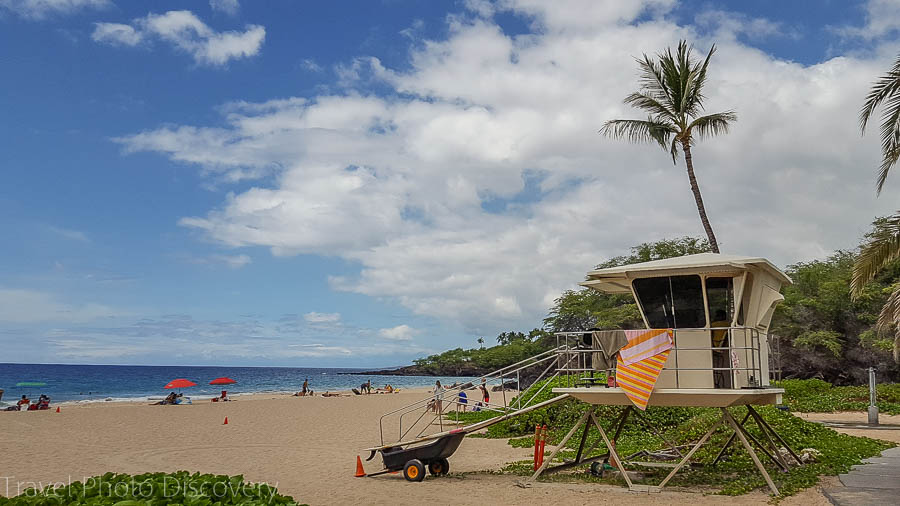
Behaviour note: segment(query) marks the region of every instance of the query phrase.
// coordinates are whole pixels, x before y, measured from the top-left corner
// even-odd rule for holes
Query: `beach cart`
[[[384,466],[384,470],[376,473],[369,474],[368,476],[374,476],[390,472],[403,471],[405,480],[418,482],[424,480],[426,467],[431,474],[435,476],[446,475],[449,471],[449,463],[447,459],[456,451],[466,434],[464,431],[456,431],[426,444],[410,447],[395,446],[381,449]],[[367,460],[371,460],[374,456],[374,450]]]

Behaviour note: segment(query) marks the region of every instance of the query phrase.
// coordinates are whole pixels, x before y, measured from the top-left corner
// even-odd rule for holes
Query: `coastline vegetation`
[[[787,379],[820,379],[836,385],[861,385],[867,381],[867,368],[874,365],[880,382],[900,381],[900,365],[893,361],[894,336],[877,332],[878,314],[900,279],[900,259],[885,267],[855,297],[851,297],[850,284],[859,249],[838,251],[826,258],[787,266],[785,270],[795,283],[783,288],[785,300],[777,306],[770,329],[780,351],[781,377]],[[487,348],[457,349],[415,360],[416,369],[426,374],[441,375],[480,375],[544,351],[556,345],[552,332],[575,331],[591,328],[639,328],[643,325],[636,304],[630,296],[581,289],[566,291],[557,298],[543,321],[543,328],[528,332],[504,332],[497,337],[498,345]],[[705,239],[684,237],[637,245],[626,255],[615,257],[596,266],[603,268],[711,251]],[[881,226],[880,218],[873,223],[873,231]]]

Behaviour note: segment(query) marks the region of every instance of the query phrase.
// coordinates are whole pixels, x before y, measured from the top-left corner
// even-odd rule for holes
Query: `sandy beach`
[[[187,406],[152,406],[136,403],[64,404],[58,414],[53,411],[0,413],[0,454],[5,455],[0,466],[0,494],[15,495],[19,487],[81,479],[111,471],[129,473],[184,470],[233,475],[242,474],[249,480],[270,483],[300,502],[312,504],[420,504],[424,502],[466,504],[521,504],[552,500],[570,504],[592,504],[602,500],[631,504],[665,504],[690,502],[702,504],[757,504],[768,499],[762,491],[735,498],[707,495],[696,491],[670,490],[654,494],[631,493],[621,487],[579,483],[539,483],[529,490],[515,486],[517,476],[490,474],[508,462],[530,458],[530,450],[511,448],[505,440],[467,438],[451,460],[451,476],[441,479],[428,479],[423,483],[408,483],[398,473],[369,478],[354,478],[356,455],[366,457],[361,450],[379,442],[378,416],[424,397],[423,391],[406,391],[396,394],[324,398],[320,396],[299,398],[283,395],[243,396],[233,403],[200,402]],[[786,500],[784,504],[829,504],[816,487]],[[368,472],[380,470],[380,456],[364,464]],[[889,431],[872,431],[871,437],[885,436]]]

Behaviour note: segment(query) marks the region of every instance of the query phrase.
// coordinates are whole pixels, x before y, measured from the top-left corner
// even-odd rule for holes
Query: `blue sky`
[[[699,145],[694,155],[710,214],[726,252],[765,255],[782,266],[855,245],[873,217],[893,211],[897,186],[891,182],[880,200],[873,193],[878,138],[860,136],[854,118],[867,88],[900,51],[900,5],[894,0],[796,2],[754,1],[541,2],[534,0],[435,2],[157,2],[146,4],[108,0],[0,0],[0,176],[0,362],[388,366],[455,346],[474,346],[478,337],[539,326],[551,302],[595,264],[649,239],[702,234],[682,172],[662,151],[605,140],[595,133],[606,118],[635,116],[620,100],[636,86],[633,57],[690,39],[700,52],[717,43],[708,108],[737,110],[739,121],[730,135]]]

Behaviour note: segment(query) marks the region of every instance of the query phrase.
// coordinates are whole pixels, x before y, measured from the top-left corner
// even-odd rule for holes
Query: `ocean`
[[[50,395],[52,402],[95,402],[147,400],[164,397],[169,391],[163,389],[164,385],[176,378],[187,378],[198,386],[175,390],[187,396],[201,399],[215,396],[224,388],[231,394],[250,393],[293,393],[301,390],[304,379],[308,378],[310,387],[315,393],[356,388],[370,379],[374,388],[390,384],[400,389],[432,386],[437,379],[444,385],[476,379],[452,377],[361,375],[362,369],[267,367],[171,366],[62,365],[56,364],[0,364],[0,389],[5,391],[2,398],[2,404],[13,403],[24,394],[35,400],[40,394]],[[211,380],[223,376],[236,380],[236,384],[221,386],[208,385]],[[15,387],[20,382],[32,382],[47,383],[43,386]]]

